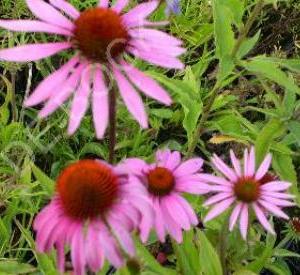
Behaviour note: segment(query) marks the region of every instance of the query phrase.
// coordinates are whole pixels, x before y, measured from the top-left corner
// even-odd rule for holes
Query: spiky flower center
[[[260,183],[257,181],[251,178],[241,178],[235,183],[234,188],[234,192],[236,196],[238,199],[239,200],[246,203],[250,203],[255,201],[259,198],[260,190]]]
[[[300,234],[300,219],[298,217],[294,217],[293,219],[292,217],[291,223],[294,230],[297,234]]]
[[[174,177],[172,173],[169,169],[162,167],[157,167],[149,171],[147,176],[148,180],[148,191],[156,195],[161,196],[169,194],[172,190],[174,186]]]
[[[125,50],[129,37],[127,30],[122,21],[121,16],[114,11],[110,9],[101,8],[97,7],[88,9],[81,13],[78,19],[75,20],[74,41],[75,45],[85,57],[93,61],[102,62],[106,62],[110,60],[110,58],[115,58],[121,54]]]
[[[56,187],[66,213],[72,217],[82,219],[93,218],[106,212],[112,205],[117,198],[118,188],[118,178],[113,172],[111,168],[106,165],[94,160],[81,160],[69,166],[64,170],[62,172],[58,178]]]

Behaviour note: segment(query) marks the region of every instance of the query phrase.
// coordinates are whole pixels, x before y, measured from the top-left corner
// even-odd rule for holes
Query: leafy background
[[[263,1],[241,0],[181,0],[182,14],[177,16],[172,15],[167,31],[183,40],[188,51],[182,58],[187,67],[182,71],[167,71],[137,60],[132,61],[162,84],[172,95],[174,102],[171,108],[165,108],[145,97],[151,128],[142,131],[119,100],[118,111],[117,159],[136,156],[151,160],[155,149],[168,147],[186,154],[195,146],[195,154],[207,160],[205,169],[210,170],[208,161],[213,151],[225,158],[230,147],[240,156],[245,145],[256,144],[258,163],[268,151],[273,153],[273,171],[282,179],[294,183],[290,191],[297,196],[296,201],[300,203],[297,179],[300,175],[300,37],[300,3],[296,0],[277,1],[273,0],[264,1],[265,6],[253,19],[250,30],[246,30],[252,11]],[[38,254],[35,249],[32,221],[37,212],[49,201],[54,187],[54,181],[60,170],[68,164],[82,158],[95,158],[108,159],[108,140],[99,141],[95,139],[90,115],[86,116],[80,128],[73,137],[65,135],[68,116],[67,107],[60,110],[46,120],[37,120],[37,109],[23,109],[22,104],[24,97],[45,77],[66,60],[67,55],[61,55],[38,62],[25,64],[1,63],[0,80],[0,274],[57,274],[55,267],[55,253],[48,255]],[[186,233],[182,246],[169,241],[163,245],[158,243],[153,235],[147,247],[141,245],[137,239],[138,257],[129,261],[117,274],[201,274],[216,275],[225,273],[238,275],[265,274],[300,274],[300,269],[298,236],[292,229],[289,223],[273,219],[277,237],[266,235],[256,223],[251,228],[249,242],[243,242],[237,230],[225,238],[222,226],[225,215],[208,224],[204,230],[202,224],[196,229]],[[5,48],[18,44],[49,41],[54,38],[43,34],[13,34],[0,29],[0,47]],[[1,18],[32,18],[23,0],[2,0],[0,4]],[[202,198],[188,197],[201,218],[207,211],[201,207]],[[84,9],[95,5],[96,0],[71,0],[77,8]],[[159,20],[165,17],[163,4],[151,19]],[[291,217],[299,217],[300,210],[296,207],[288,210]],[[197,123],[202,117],[201,138],[196,137]],[[99,274],[109,274],[115,271],[107,265]],[[158,254],[165,257],[162,265],[155,260]]]

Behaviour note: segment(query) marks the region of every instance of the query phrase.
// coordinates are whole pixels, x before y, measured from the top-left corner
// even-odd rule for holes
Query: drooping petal
[[[147,17],[156,9],[159,3],[159,2],[155,0],[156,1],[151,1],[137,5],[136,7],[132,9],[127,13],[122,16],[122,18],[124,21],[127,27],[132,27],[139,26],[144,20]]]
[[[248,210],[248,206],[247,204],[243,204],[240,215],[240,231],[243,238],[245,240],[247,236],[248,224],[249,217]]]
[[[74,27],[74,24],[68,19],[53,7],[45,2],[41,0],[26,0],[27,5],[31,11],[36,17],[45,22],[51,23],[51,24],[62,27],[69,30],[73,31]]]
[[[174,175],[177,177],[183,177],[190,174],[193,174],[199,171],[201,168],[203,164],[203,159],[201,158],[192,158],[180,164],[174,171]]]
[[[262,191],[260,192],[261,196],[269,196],[273,198],[288,199],[294,199],[295,197],[294,195],[278,192]]]
[[[24,105],[27,107],[36,105],[42,102],[50,97],[53,92],[55,92],[55,88],[59,85],[61,85],[66,79],[69,74],[78,62],[79,58],[76,56],[71,59],[59,69],[44,79],[27,99],[25,100]]]
[[[73,36],[73,34],[71,31],[58,26],[52,25],[41,21],[35,20],[0,20],[0,27],[13,31],[26,32],[42,32],[61,35],[69,36]]]
[[[57,250],[57,262],[58,270],[62,273],[66,272],[65,271],[65,257],[64,246],[64,242],[60,241],[56,244]]]
[[[87,68],[84,72],[82,76],[80,85],[77,91],[74,96],[70,113],[69,119],[68,134],[71,135],[76,131],[79,126],[82,119],[88,107],[89,96],[90,92],[90,87],[91,73],[89,68]]]
[[[124,61],[121,64],[129,79],[133,82],[135,86],[145,94],[150,97],[154,99],[167,105],[170,105],[172,101],[170,97],[166,91],[162,88],[161,88],[159,84],[150,77],[147,76],[135,67],[131,66]]]
[[[121,73],[114,65],[113,72],[116,80],[118,84],[120,93],[129,111],[133,116],[139,123],[143,128],[147,128],[148,126],[148,121],[146,112],[141,98],[132,86]]]
[[[82,64],[76,68],[73,73],[65,82],[65,83],[58,92],[49,99],[43,108],[39,113],[39,118],[44,118],[49,115],[62,105],[77,88],[79,83],[81,74],[84,69],[84,65]]]
[[[7,61],[16,62],[23,62],[36,61],[53,55],[59,52],[67,49],[73,46],[71,44],[70,42],[56,42],[54,43],[35,44],[31,44],[20,46],[19,46],[12,48],[4,49],[0,50],[0,59]]]
[[[189,230],[191,226],[189,220],[189,219],[185,212],[175,198],[174,199],[172,195],[168,195],[170,196],[165,196],[165,197],[161,199],[161,203],[163,206],[163,208],[167,210],[169,215],[173,220],[177,222],[178,225],[180,225],[180,227],[186,230]]]
[[[155,229],[158,237],[161,242],[165,242],[166,229],[165,228],[163,220],[163,215],[161,212],[159,198],[155,198],[157,199],[154,199],[153,204],[155,212],[155,216],[154,223]]]
[[[95,127],[96,133],[96,135],[98,139],[102,139],[103,137],[108,124],[109,114],[109,110],[108,91],[106,86],[104,82],[103,75],[100,69],[96,69],[94,76],[93,88],[92,99],[92,103],[93,119]]]
[[[198,224],[198,219],[196,214],[194,210],[186,200],[182,197],[180,196],[175,193],[171,195],[175,198],[176,198],[177,201],[185,211],[189,218],[191,224],[196,225]]]
[[[253,203],[252,206],[257,217],[263,227],[272,234],[275,235],[275,233],[273,229],[266,218],[263,212],[260,208],[256,203]]]
[[[119,0],[113,5],[112,9],[118,13],[120,13],[128,4],[129,0]]]
[[[258,202],[261,206],[269,211],[276,216],[277,216],[284,219],[289,219],[288,215],[285,214],[280,208],[273,204],[265,201],[261,199],[259,200],[258,201]]]
[[[240,178],[242,174],[241,172],[241,168],[239,160],[237,159],[233,151],[231,150],[230,149],[230,154],[231,162],[236,173]]]
[[[49,1],[52,5],[56,7],[67,14],[67,15],[76,20],[80,15],[80,12],[72,5],[66,1],[64,0],[49,0]]]
[[[84,275],[85,273],[85,259],[84,240],[83,235],[82,228],[80,228],[73,234],[71,244],[71,255],[72,263],[74,270],[75,274],[80,275]]]
[[[295,206],[296,204],[292,202],[282,199],[275,198],[270,196],[265,195],[261,195],[261,199],[270,203],[275,204],[275,205],[284,207]]]
[[[271,154],[267,154],[267,156],[266,156],[261,164],[258,169],[255,175],[255,179],[258,181],[264,177],[264,176],[267,172],[270,166],[272,160],[272,156]]]
[[[224,212],[231,206],[235,199],[234,198],[230,198],[225,200],[224,200],[218,203],[209,211],[204,220],[204,222],[207,222],[218,216],[222,213]]]
[[[229,230],[232,231],[236,223],[241,211],[243,205],[242,203],[238,203],[234,208],[231,215],[230,214],[229,226]]]

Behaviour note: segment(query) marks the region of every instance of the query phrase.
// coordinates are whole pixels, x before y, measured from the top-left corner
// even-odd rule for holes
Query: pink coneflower
[[[212,184],[211,190],[216,193],[208,199],[204,204],[206,206],[214,205],[207,215],[204,220],[206,222],[221,214],[233,205],[232,215],[230,216],[229,227],[232,231],[239,218],[240,231],[243,238],[246,239],[249,221],[249,210],[252,208],[257,218],[263,227],[272,234],[276,234],[267,219],[266,214],[269,213],[288,220],[288,216],[280,208],[295,205],[290,200],[293,196],[284,192],[291,186],[291,183],[279,180],[267,173],[271,163],[271,155],[269,154],[265,157],[257,170],[255,170],[255,151],[253,146],[249,154],[246,148],[244,152],[244,161],[243,170],[233,151],[230,151],[230,156],[233,167],[233,169],[228,166],[216,155],[213,155],[212,162],[216,169],[225,176],[225,178],[201,173],[200,180],[208,182]]]
[[[144,230],[141,234],[141,238],[144,243],[147,240],[150,230],[154,227],[160,241],[164,242],[166,234],[169,233],[178,242],[182,242],[182,229],[189,230],[192,225],[198,225],[198,219],[193,209],[182,195],[182,193],[201,194],[207,193],[209,188],[207,184],[199,182],[197,178],[199,175],[198,171],[201,169],[203,162],[202,158],[195,158],[185,161],[181,161],[180,153],[176,151],[173,152],[167,151],[157,151],[155,163],[149,165],[141,159],[129,159],[119,166],[121,170],[129,172],[129,181],[145,186],[148,191],[148,195],[153,204],[155,215],[152,223],[148,227],[144,226]]]
[[[144,187],[129,182],[117,173],[116,169],[103,162],[92,160],[81,160],[67,167],[58,178],[56,188],[56,194],[50,203],[39,213],[34,222],[34,228],[37,233],[37,249],[42,252],[49,252],[54,246],[57,251],[58,270],[64,273],[65,259],[65,249],[68,245],[70,249],[73,268],[76,275],[84,274],[86,268],[96,272],[103,266],[106,257],[115,267],[120,267],[123,263],[123,258],[119,244],[125,252],[131,256],[135,256],[135,248],[130,233],[137,227],[142,215],[145,219],[152,220],[153,213]]]
[[[86,10],[81,13],[65,0],[49,0],[49,4],[41,0],[26,0],[28,6],[32,12],[39,20],[0,20],[0,26],[12,31],[43,32],[65,36],[65,41],[50,43],[24,45],[9,49],[0,50],[0,60],[21,62],[34,61],[45,58],[62,51],[71,49],[75,52],[72,58],[58,70],[47,77],[35,90],[25,102],[25,106],[33,106],[42,102],[46,103],[38,115],[43,118],[49,115],[62,105],[69,97],[74,96],[70,114],[68,133],[73,134],[78,127],[88,107],[89,98],[91,95],[93,118],[97,137],[102,138],[108,123],[108,84],[111,74],[116,81],[121,95],[129,111],[142,127],[146,128],[148,124],[147,117],[143,103],[137,89],[146,95],[166,105],[171,104],[171,100],[167,92],[152,79],[126,61],[126,55],[131,55],[154,64],[167,68],[180,69],[184,67],[177,57],[185,51],[181,46],[181,41],[161,31],[151,28],[151,27],[165,24],[165,22],[149,22],[146,18],[158,7],[158,1],[151,1],[137,6],[124,14],[120,13],[128,5],[129,0],[119,0],[109,9],[109,0],[102,0],[98,6]]]

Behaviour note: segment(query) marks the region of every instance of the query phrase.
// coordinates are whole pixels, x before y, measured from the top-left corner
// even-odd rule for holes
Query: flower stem
[[[189,145],[186,157],[191,157],[195,150],[198,142],[202,134],[204,129],[204,125],[208,118],[216,98],[221,87],[221,84],[218,80],[211,92],[211,94],[204,108],[203,113],[198,123],[191,142]],[[252,26],[256,19],[259,15],[264,5],[264,0],[259,0],[253,10],[244,26],[241,30],[233,48],[231,55],[232,59],[234,59],[243,42],[246,38]]]
[[[116,136],[116,92],[114,88],[113,87],[109,93],[109,124],[110,122],[109,131],[109,159],[108,157],[109,163],[113,164],[115,156],[115,152]]]

